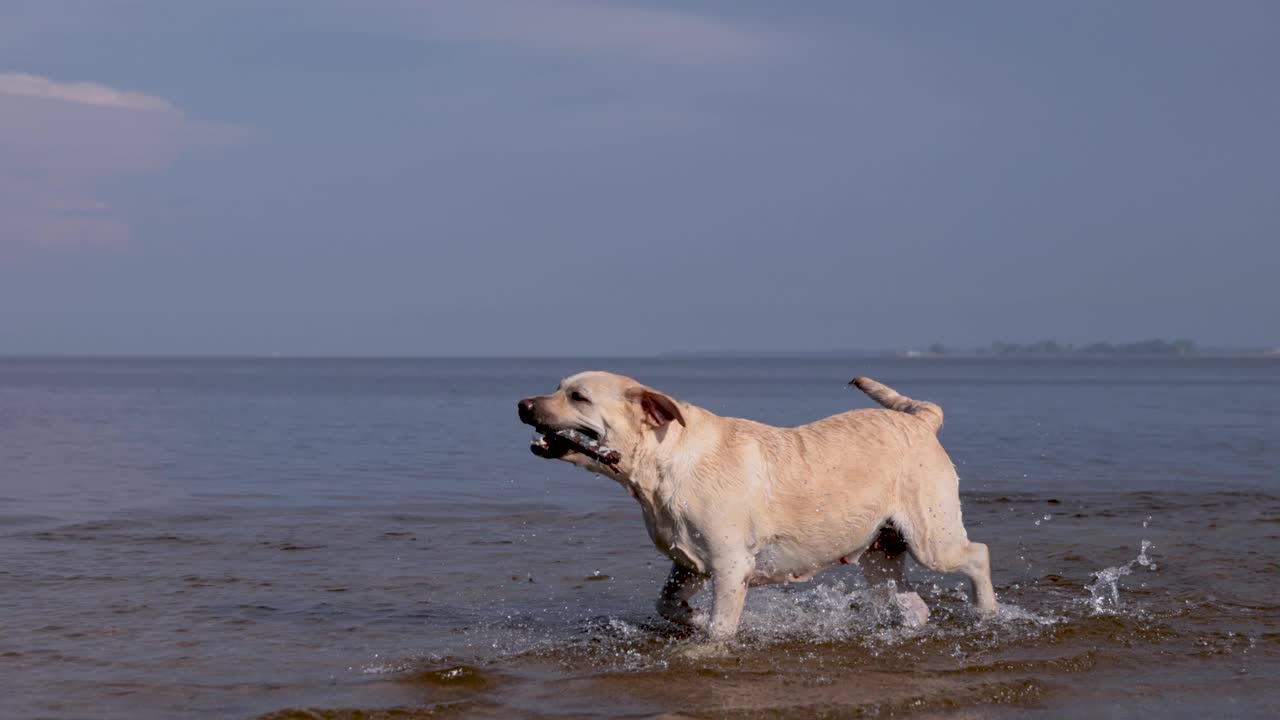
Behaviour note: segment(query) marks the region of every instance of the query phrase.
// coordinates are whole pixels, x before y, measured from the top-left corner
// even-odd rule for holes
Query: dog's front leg
[[[706,578],[695,571],[678,563],[673,564],[657,604],[657,610],[660,616],[673,623],[701,628],[706,626],[706,613],[692,608],[688,602],[703,584]]]
[[[708,631],[713,640],[724,640],[734,636],[738,627],[747,591],[749,578],[754,569],[754,564],[752,556],[744,551],[730,556],[714,559],[711,564],[713,589],[713,607]]]

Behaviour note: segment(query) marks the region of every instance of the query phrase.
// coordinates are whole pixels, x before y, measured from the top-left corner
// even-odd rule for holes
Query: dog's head
[[[610,373],[592,371],[565,378],[554,393],[523,399],[517,404],[520,420],[538,431],[531,445],[532,453],[544,458],[563,460],[590,470],[620,476],[627,475],[637,455],[661,442],[671,423],[685,424],[685,418],[678,404],[668,396],[645,386],[630,378]]]

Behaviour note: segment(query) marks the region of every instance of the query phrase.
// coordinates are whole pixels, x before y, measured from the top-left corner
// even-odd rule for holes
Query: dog
[[[834,564],[859,564],[870,585],[906,590],[904,553],[929,570],[964,573],[970,581],[974,606],[987,615],[997,612],[987,545],[970,541],[962,520],[956,470],[936,436],[944,418],[940,406],[914,400],[864,376],[850,381],[884,408],[852,410],[794,428],[779,428],[744,419],[723,417],[616,374],[591,370],[565,378],[554,393],[519,400],[518,417],[537,431],[530,450],[539,457],[565,461],[621,483],[640,504],[647,530],[656,547],[673,561],[656,607],[659,615],[672,622],[704,629],[714,641],[735,636],[749,586],[805,581]],[[711,613],[693,609],[688,602],[708,578],[712,584]],[[917,594],[908,604],[927,609]]]

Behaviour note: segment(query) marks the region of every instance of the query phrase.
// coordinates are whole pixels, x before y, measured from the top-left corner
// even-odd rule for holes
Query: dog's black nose
[[[518,402],[518,414],[521,421],[527,424],[533,424],[534,404],[533,400],[527,398]]]

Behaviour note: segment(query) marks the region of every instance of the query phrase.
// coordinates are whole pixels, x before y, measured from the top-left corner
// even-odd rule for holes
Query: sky
[[[1220,346],[1280,346],[1280,6],[1272,2],[952,2],[529,0],[0,0],[0,354],[597,355],[729,350],[791,351],[983,346],[995,340],[1122,341],[1161,336]]]

